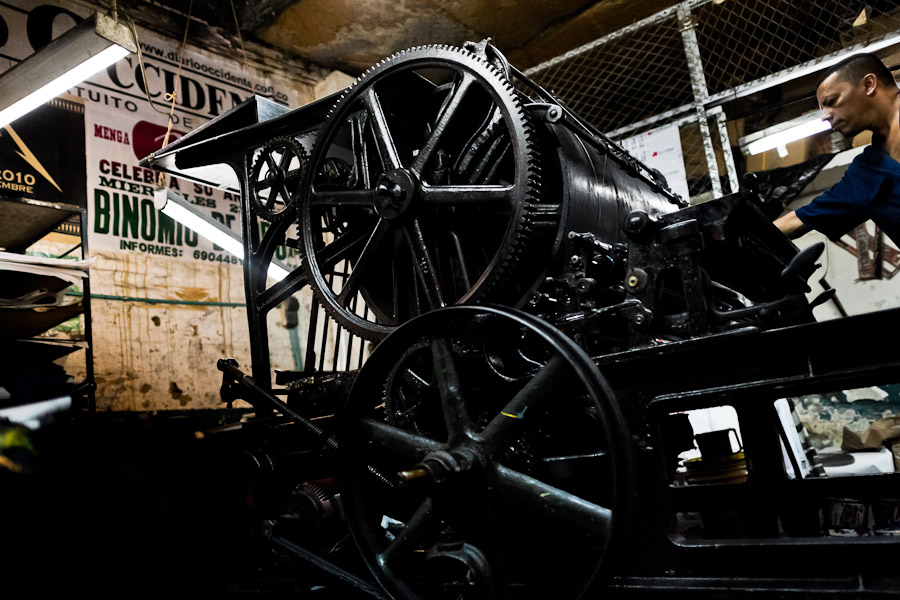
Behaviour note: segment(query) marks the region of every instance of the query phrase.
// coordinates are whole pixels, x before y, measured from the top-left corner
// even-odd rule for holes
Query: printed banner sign
[[[302,103],[289,81],[257,76],[213,56],[185,49],[181,72],[178,68],[180,46],[140,31],[140,45],[144,57],[146,85],[137,55],[130,55],[69,91],[85,101],[83,148],[67,151],[64,170],[87,176],[86,199],[89,212],[90,243],[93,250],[133,252],[201,261],[226,262],[238,265],[239,260],[158,211],[152,203],[157,173],[139,166],[139,161],[162,146],[168,122],[169,103],[164,97],[177,87],[177,97],[170,142],[256,94],[292,107]],[[0,4],[0,17],[10,35],[0,48],[0,65],[13,66],[90,14],[84,7],[62,1],[52,4],[16,0]],[[240,233],[239,198],[222,190],[169,177],[168,185],[211,217]],[[45,135],[47,144],[60,144],[63,132]],[[290,263],[297,263],[283,247],[275,257]],[[17,130],[25,122],[25,116],[11,125]]]

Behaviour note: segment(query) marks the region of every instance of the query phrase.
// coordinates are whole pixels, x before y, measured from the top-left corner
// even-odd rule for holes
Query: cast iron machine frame
[[[304,548],[310,530],[341,512],[371,574],[392,597],[582,597],[604,585],[610,593],[822,597],[898,595],[890,564],[897,559],[900,537],[829,537],[822,532],[821,511],[827,499],[890,500],[900,474],[855,479],[804,478],[796,457],[783,458],[781,447],[789,445],[772,403],[780,398],[890,382],[900,358],[898,351],[864,352],[854,344],[856,328],[891,328],[900,315],[896,310],[817,324],[810,311],[834,293],[806,299],[821,245],[801,252],[758,211],[752,177],[737,194],[691,208],[669,192],[663,180],[509,65],[490,43],[412,48],[380,62],[343,93],[287,113],[256,97],[143,161],[150,167],[240,192],[252,377],[224,359],[223,400],[248,399],[257,409],[253,435],[264,437],[286,419],[300,426],[297,445],[312,449],[315,465],[282,512],[265,519],[267,535],[370,594],[380,594],[351,572]],[[285,373],[290,390],[272,386],[266,314],[307,284],[315,291],[311,319],[320,305],[342,328],[378,344],[364,367],[339,373]],[[739,478],[689,485],[677,480],[685,411],[719,405],[733,406],[740,420],[745,452]],[[304,263],[270,287],[265,274],[277,247],[301,248]],[[824,574],[821,565],[835,552],[846,562]],[[326,492],[324,479],[340,481],[341,494]]]

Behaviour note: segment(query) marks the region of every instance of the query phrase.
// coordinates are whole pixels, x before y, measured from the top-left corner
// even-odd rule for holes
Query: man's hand
[[[780,229],[787,236],[792,239],[799,237],[811,230],[811,228],[804,224],[796,215],[794,211],[791,212],[775,220],[774,225]]]

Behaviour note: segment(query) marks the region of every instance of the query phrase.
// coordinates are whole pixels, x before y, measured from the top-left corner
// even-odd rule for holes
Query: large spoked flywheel
[[[339,100],[320,131],[312,154],[300,219],[308,278],[324,307],[349,330],[371,339],[380,339],[409,318],[443,306],[479,301],[516,302],[503,296],[505,280],[519,278],[519,252],[531,231],[530,215],[538,201],[539,172],[534,134],[518,97],[506,77],[483,56],[456,47],[424,46],[400,52],[371,67]]]
[[[395,599],[470,598],[581,598],[595,581],[621,530],[630,451],[624,424],[612,393],[594,363],[573,341],[542,321],[514,309],[460,306],[434,311],[408,322],[383,341],[361,370],[351,392],[342,423],[340,465],[343,504],[354,539],[375,577]]]

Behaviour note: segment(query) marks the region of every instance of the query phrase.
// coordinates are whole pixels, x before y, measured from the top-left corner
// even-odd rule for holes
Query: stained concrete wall
[[[154,257],[111,252],[92,252],[90,305],[93,327],[93,355],[98,410],[150,411],[223,408],[219,393],[221,374],[216,368],[218,358],[235,358],[248,373],[251,367],[248,325],[241,268],[229,266],[215,266]],[[299,323],[295,329],[287,329],[283,311],[275,309],[267,316],[272,370],[292,370],[303,365],[311,294],[307,288],[295,294],[300,302]],[[33,254],[58,257],[78,242],[78,238],[55,234],[28,249]],[[57,360],[77,382],[86,377],[85,353],[79,351]],[[85,330],[83,316],[50,331],[46,337],[79,339]]]
[[[94,292],[102,297],[92,300],[98,409],[131,410],[175,410],[222,407],[219,392],[221,373],[215,368],[218,358],[235,358],[246,371],[250,371],[249,331],[245,306],[217,306],[212,303],[244,304],[242,269],[229,266],[215,266],[120,253],[96,253],[91,282]],[[269,313],[270,347],[273,369],[294,369],[294,360],[289,331],[284,328],[280,310]],[[162,299],[185,304],[161,304],[117,299],[122,297]]]
[[[241,266],[191,260],[187,253],[179,258],[118,249],[118,240],[103,245],[96,237],[92,219],[89,230],[92,237],[90,282],[92,294],[93,354],[98,411],[153,411],[220,408],[221,373],[215,368],[218,358],[236,358],[244,370],[250,371],[249,333],[244,299],[243,278]],[[238,51],[230,58],[188,45],[186,56],[199,57],[206,67],[221,67],[223,72],[246,75],[251,81],[271,84],[292,109],[316,99],[315,88],[327,72],[313,69],[298,71],[295,63],[288,68],[259,55],[246,62]],[[299,329],[286,330],[280,309],[268,315],[272,369],[295,369],[301,362],[310,295],[308,290],[297,295],[301,302]],[[131,127],[140,116],[125,113],[124,100],[114,105],[107,98],[119,90],[111,89],[104,95],[105,103],[92,109],[101,111],[107,124],[130,119],[126,133],[134,137]],[[68,249],[78,239],[54,237],[35,246],[30,250],[56,256]],[[84,354],[77,353],[58,360],[77,381],[85,375]],[[182,40],[155,37],[140,27],[141,39],[177,51]],[[119,77],[131,77],[138,63],[136,57],[130,65],[119,64]],[[87,14],[86,7],[63,1],[57,4],[78,15]],[[96,144],[102,143],[90,129],[86,137],[99,157],[105,156]],[[98,185],[88,180],[88,210],[95,211],[91,188]],[[192,128],[207,121],[195,109]],[[70,17],[60,18],[61,32],[73,24]],[[130,158],[123,159],[131,169],[138,163],[129,147]],[[50,2],[22,2],[25,10]],[[90,105],[90,94],[80,90],[79,95]],[[147,100],[125,95],[134,105]],[[53,334],[65,337],[75,332],[60,330]],[[97,168],[96,156],[87,168]],[[175,128],[187,129],[184,119]],[[161,81],[159,68],[151,74]],[[231,106],[224,102],[223,110]]]
[[[92,253],[95,260],[91,273],[93,320],[94,355],[98,410],[150,411],[218,408],[222,406],[219,394],[221,374],[215,367],[219,358],[235,358],[246,372],[251,372],[249,334],[244,294],[243,271],[239,265],[191,260],[187,247],[182,257],[175,258],[126,250],[118,251],[94,242]],[[296,365],[297,344],[283,324],[280,311],[274,310],[268,315],[271,363],[273,369],[293,369]],[[300,97],[312,100],[312,90],[306,88]],[[95,216],[90,233],[96,234],[97,221]],[[224,64],[235,70],[240,66]],[[302,319],[299,328],[306,328]],[[304,296],[308,305],[308,290]]]

